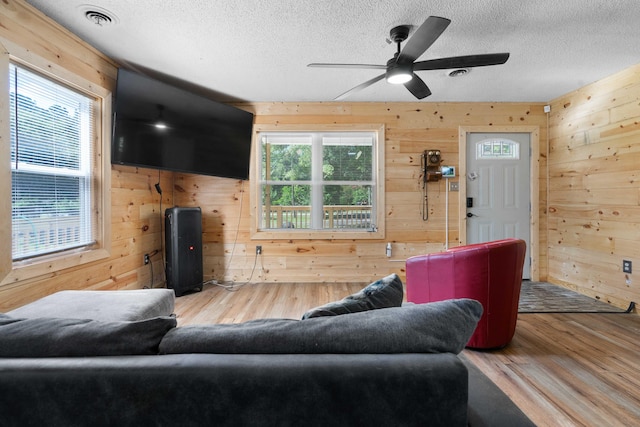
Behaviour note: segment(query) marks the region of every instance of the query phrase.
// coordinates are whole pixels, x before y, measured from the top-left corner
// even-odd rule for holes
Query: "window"
[[[354,233],[379,237],[381,198],[381,179],[378,166],[381,160],[377,131],[319,131],[315,132],[259,132],[258,137],[259,144],[257,233],[274,232],[281,234],[303,232],[319,236],[330,232],[333,238],[352,238]]]
[[[93,244],[95,226],[91,214],[92,189],[91,178],[94,99],[11,63],[9,76],[10,88],[10,121],[12,200],[12,257],[14,261]]]
[[[519,159],[519,144],[515,141],[500,139],[491,139],[477,143],[476,148],[476,159]]]

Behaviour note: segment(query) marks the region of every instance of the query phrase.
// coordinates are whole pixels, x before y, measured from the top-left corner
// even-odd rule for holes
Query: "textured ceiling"
[[[417,28],[430,14],[450,18],[452,22],[439,39],[418,59],[510,51],[511,57],[505,65],[476,68],[463,77],[447,77],[448,70],[418,72],[434,93],[421,102],[462,101],[505,101],[546,102],[639,62],[640,10],[637,0],[550,0],[524,1],[502,0],[168,0],[27,0],[34,6],[125,67],[204,89],[219,101],[329,101],[353,87],[381,73],[376,70],[307,68],[313,62],[384,64],[395,53],[395,45],[386,43],[390,28],[405,23]],[[416,101],[404,87],[391,85],[383,80],[350,97],[346,101]],[[108,11],[114,19],[111,25],[96,25],[84,17],[87,9]]]

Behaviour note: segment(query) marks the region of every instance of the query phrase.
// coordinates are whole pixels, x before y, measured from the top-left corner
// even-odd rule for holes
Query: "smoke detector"
[[[111,12],[103,8],[97,6],[91,5],[80,5],[79,8],[87,20],[93,24],[102,27],[110,26],[119,22],[118,18]]]
[[[469,73],[470,71],[470,69],[466,68],[460,68],[462,69],[457,69],[453,70],[450,72],[448,74],[449,77],[457,77],[465,75]]]

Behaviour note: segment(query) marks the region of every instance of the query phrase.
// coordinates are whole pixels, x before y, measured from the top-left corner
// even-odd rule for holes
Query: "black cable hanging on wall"
[[[158,170],[158,182],[154,185],[155,189],[159,196],[159,205],[160,227],[160,251],[162,260],[162,264],[163,272],[166,267],[165,263],[164,250],[163,227],[164,219],[164,215],[162,211],[162,197],[163,199],[162,189],[160,185],[161,177],[161,172],[162,171]],[[154,288],[154,283],[153,264],[151,261],[151,288]],[[158,252],[155,250],[154,254]]]
[[[442,177],[442,172],[440,168],[441,158],[441,151],[432,149],[433,150],[425,150],[421,155],[421,172],[422,204],[421,208],[423,221],[428,220],[428,205],[427,182],[438,182]]]
[[[428,152],[424,151],[421,156],[421,173],[420,177],[421,185],[421,212],[423,221],[428,221],[428,205],[427,182],[427,153]]]

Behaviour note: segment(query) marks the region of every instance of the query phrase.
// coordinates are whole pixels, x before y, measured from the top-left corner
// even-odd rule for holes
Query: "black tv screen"
[[[225,104],[220,103],[194,93],[125,69],[119,69],[118,73],[114,107],[111,163],[247,180],[249,175],[253,114]]]

